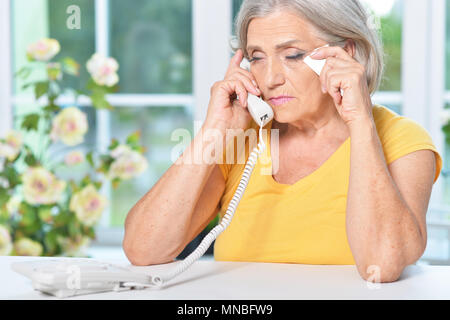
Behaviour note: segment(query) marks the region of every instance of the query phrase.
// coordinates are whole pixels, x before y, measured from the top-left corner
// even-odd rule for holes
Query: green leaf
[[[44,112],[51,113],[55,112],[59,112],[61,109],[62,108],[54,104],[51,104],[47,105],[47,106],[43,108]]]
[[[147,150],[147,148],[143,146],[141,146],[137,149],[135,150],[139,152],[142,154],[144,154]]]
[[[96,170],[97,172],[107,174],[112,163],[115,159],[109,155],[101,155],[100,158],[101,162],[100,167]]]
[[[117,85],[115,85],[111,87],[106,87],[106,89],[108,92],[109,93],[115,93],[119,91],[119,86]]]
[[[37,82],[35,88],[35,96],[36,100],[38,99],[48,92],[49,88],[49,81],[44,81],[42,82]]]
[[[24,90],[31,86],[35,84],[35,82],[30,82],[32,83],[29,83],[22,85],[21,89]]]
[[[126,142],[127,144],[134,145],[138,143],[140,139],[141,135],[141,132],[139,131],[134,132],[134,133],[127,137]]]
[[[114,178],[113,178],[111,182],[112,184],[113,189],[117,189],[121,181],[121,179],[117,177],[116,177]]]
[[[46,223],[50,223],[52,222],[52,218],[51,207],[47,206],[40,206],[38,210],[38,215],[41,221],[43,221]]]
[[[38,233],[41,231],[42,227],[41,223],[37,219],[32,223],[23,227],[22,229],[27,236],[30,237],[35,237],[37,233]]]
[[[0,224],[4,225],[8,224],[8,223],[10,219],[10,215],[6,209],[4,208],[0,208]]]
[[[95,231],[94,227],[83,226],[83,233],[91,239],[95,239],[96,238]]]
[[[87,175],[85,175],[80,184],[81,186],[81,188],[83,188],[90,184],[91,184],[91,179],[88,173]]]
[[[35,130],[36,132],[38,129],[38,127],[40,115],[37,113],[33,113],[26,115],[23,120],[21,126],[21,128],[27,131]]]
[[[75,216],[69,224],[68,222],[68,229],[69,237],[74,238],[78,235],[79,235],[81,230],[80,229],[81,226],[79,221],[78,221]]]
[[[118,91],[118,85],[117,85],[110,87],[104,85],[100,85],[96,83],[92,77],[91,77],[86,85],[86,89],[87,89],[93,92],[97,92],[105,94],[109,93],[113,93]]]
[[[73,213],[71,211],[67,210],[61,210],[57,215],[53,217],[53,223],[54,227],[59,227],[66,226],[72,218],[73,217]]]
[[[88,154],[87,152],[86,159],[90,165],[94,168],[95,168],[95,166],[93,158],[93,153],[91,150]]]
[[[32,62],[36,61],[31,54],[27,53],[26,58],[27,56],[27,60],[30,62]]]
[[[0,189],[0,207],[3,207],[9,200],[11,196],[9,195],[8,190],[9,189],[1,188]]]
[[[72,190],[72,194],[73,194],[79,191],[80,189],[78,185],[72,180],[71,181],[70,179],[69,184]]]
[[[45,245],[47,249],[46,251],[51,255],[55,254],[58,250],[58,246],[59,246],[57,239],[58,235],[58,232],[54,229],[52,230],[51,230],[45,235],[44,240],[44,245]]]
[[[80,75],[79,74],[80,65],[72,58],[68,57],[63,58],[61,61],[63,67],[63,71],[68,74],[76,76]]]
[[[57,63],[55,64],[51,63],[53,64],[48,63],[50,64],[47,64],[47,76],[49,80],[53,81],[58,80],[62,80],[63,74],[62,70],[61,65]]]
[[[22,210],[22,218],[20,224],[25,227],[34,225],[37,221],[38,219],[36,215],[36,211],[34,207],[31,206],[25,202],[22,202],[20,206],[19,207],[20,210]]]
[[[24,160],[27,165],[31,167],[33,167],[37,165],[39,163],[35,156],[30,152],[29,151]]]
[[[31,74],[32,68],[25,66],[20,69],[13,75],[16,77],[20,78],[24,80]]]
[[[86,85],[86,89],[93,91],[103,91],[105,93],[107,92],[103,90],[102,87],[97,84],[91,77],[88,81]]]
[[[119,142],[117,139],[113,138],[111,141],[111,143],[109,147],[108,146],[108,150],[112,151],[113,150],[117,147],[118,147],[120,143]]]
[[[141,132],[140,131],[136,131],[136,132],[130,135],[126,140],[126,144],[134,150],[143,153],[143,151],[144,151],[142,146],[140,146],[139,141],[141,136]]]
[[[115,160],[114,158],[109,155],[101,155],[100,157],[101,161],[109,165],[110,164]]]
[[[105,109],[112,110],[114,109],[108,101],[106,100],[104,92],[94,91],[90,97],[93,105],[96,109]]]
[[[19,172],[12,166],[6,166],[4,169],[4,176],[8,179],[10,187],[10,189],[21,183],[21,178]]]
[[[93,183],[97,190],[100,190],[102,186],[102,182],[98,181],[100,182],[95,182]]]

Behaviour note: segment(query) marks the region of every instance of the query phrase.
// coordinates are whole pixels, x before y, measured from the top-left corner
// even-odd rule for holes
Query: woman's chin
[[[274,110],[274,120],[278,122],[279,123],[288,123],[292,122],[292,119],[293,117],[291,113],[280,111],[282,110]]]

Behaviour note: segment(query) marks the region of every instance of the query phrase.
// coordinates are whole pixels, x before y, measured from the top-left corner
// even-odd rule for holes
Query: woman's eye
[[[260,60],[262,58],[254,57],[250,59],[249,62],[252,63],[254,61]]]
[[[287,56],[286,58],[291,60],[295,60],[302,59],[304,55],[303,53],[299,53],[299,54],[292,56]]]
[[[303,53],[299,53],[299,54],[292,56],[287,56],[286,59],[293,60],[298,60],[303,59],[303,58],[305,54]],[[249,60],[250,63],[256,61],[263,59],[258,57],[254,57]]]

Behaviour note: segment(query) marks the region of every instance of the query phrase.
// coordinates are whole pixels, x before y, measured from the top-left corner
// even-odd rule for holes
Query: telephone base
[[[113,291],[117,292],[135,289],[154,288],[159,288],[152,283],[152,277],[148,275],[131,271],[126,267],[111,264],[90,259],[72,258],[64,259],[51,259],[43,261],[28,261],[14,262],[11,266],[13,270],[23,275],[32,280],[32,285],[34,289],[47,294],[62,298],[80,295]]]

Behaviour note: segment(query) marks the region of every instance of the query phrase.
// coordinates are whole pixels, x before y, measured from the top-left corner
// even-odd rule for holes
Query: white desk
[[[327,300],[342,299],[356,299],[360,300],[375,299],[399,299],[403,300],[416,299],[450,299],[450,266],[408,266],[398,282],[378,284],[379,288],[375,289],[360,277],[355,266],[330,266],[260,263],[230,262],[219,262],[213,261],[198,261],[186,271],[170,282],[165,288],[158,290],[150,289],[102,293],[68,298],[69,299],[110,299],[195,300],[199,299],[206,300],[275,300],[282,299],[286,300],[321,299]],[[10,265],[14,261],[49,258],[16,257],[0,257],[0,299],[57,299],[32,289],[31,280],[11,270]],[[166,270],[172,266],[170,264],[156,266],[142,267],[132,267],[138,272],[151,272]],[[130,265],[126,260],[107,260],[122,265]]]

